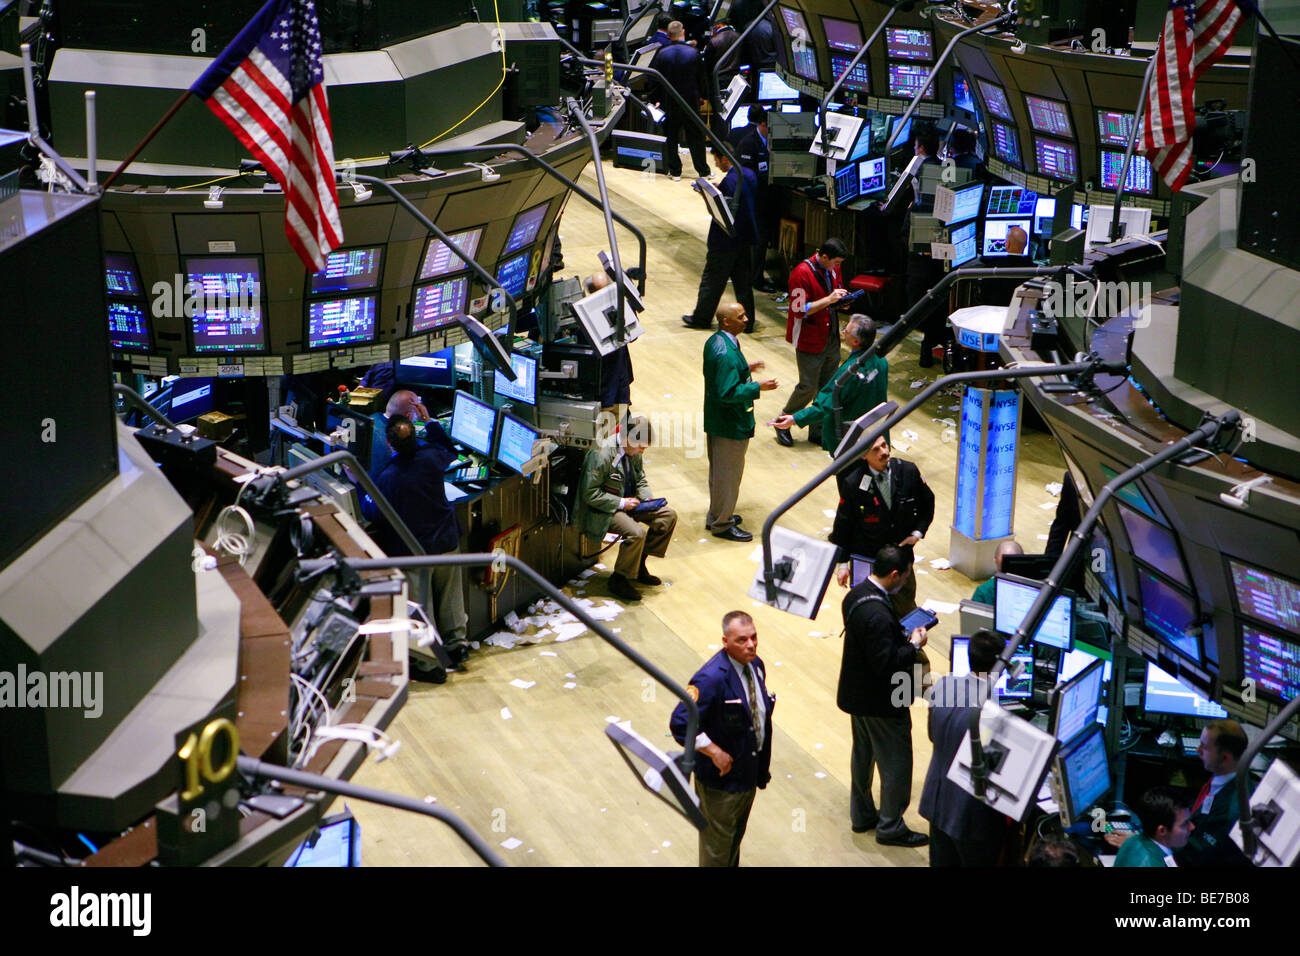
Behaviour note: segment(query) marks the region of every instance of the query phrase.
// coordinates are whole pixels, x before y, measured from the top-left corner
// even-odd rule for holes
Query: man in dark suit
[[[703,61],[698,51],[685,42],[685,31],[681,22],[672,20],[667,29],[669,43],[659,49],[651,60],[650,67],[659,72],[685,103],[688,110],[696,110],[702,104],[706,81]],[[677,100],[664,90],[658,90],[658,103],[664,111],[665,162],[669,176],[674,180],[681,179],[682,167],[677,141],[684,133],[698,176],[708,177],[710,173],[705,151],[705,140],[702,128],[685,113]]]
[[[944,273],[943,262],[935,259],[927,252],[913,250],[909,243],[911,212],[929,215],[933,214],[933,196],[922,196],[918,192],[916,204],[903,219],[903,241],[908,246],[906,295],[909,308],[921,301],[927,292],[942,278]],[[922,368],[934,366],[934,348],[945,343],[948,334],[947,321],[947,309],[936,303],[929,308],[922,323],[923,335],[919,363]],[[932,126],[919,127],[914,139],[914,154],[923,158],[924,164],[939,164],[939,137]]]
[[[683,316],[683,324],[690,328],[709,329],[729,278],[732,283],[737,301],[744,307],[748,319],[744,331],[753,332],[754,303],[751,282],[752,259],[751,248],[757,240],[756,212],[754,202],[757,186],[753,172],[743,167],[732,167],[726,155],[714,149],[714,157],[719,167],[725,174],[718,188],[731,209],[734,221],[734,232],[730,236],[715,221],[711,223],[707,239],[705,264],[700,280],[695,308],[692,314]]]
[[[1247,737],[1238,722],[1228,719],[1210,721],[1202,730],[1198,752],[1204,767],[1211,776],[1202,787],[1191,809],[1191,819],[1194,829],[1187,845],[1173,854],[1179,866],[1246,866],[1250,863],[1228,835],[1239,816],[1239,797],[1236,785],[1237,768],[1247,746]]]
[[[969,644],[970,673],[964,677],[944,676],[926,693],[930,701],[928,733],[934,748],[919,804],[919,814],[931,823],[930,867],[974,867],[995,865],[1006,830],[1007,818],[972,796],[947,778],[948,770],[969,727],[972,709],[978,709],[987,695],[987,675],[1005,645],[1005,639],[994,632],[982,629],[972,635]]]
[[[911,563],[914,545],[924,537],[933,519],[935,503],[934,495],[913,463],[892,457],[888,440],[881,435],[860,461],[836,476],[840,500],[829,541],[839,547],[839,561],[848,562],[853,555],[870,559],[885,545],[899,546],[909,555],[908,572],[893,599],[893,607],[900,617],[915,607],[916,582]],[[849,581],[849,566],[846,562],[839,568],[838,579],[842,585]]]
[[[741,165],[754,172],[757,186],[755,200],[757,241],[752,248],[752,286],[760,291],[771,292],[776,288],[765,277],[765,264],[767,249],[775,226],[774,203],[770,193],[769,174],[770,154],[768,140],[769,133],[767,111],[761,106],[756,104],[747,107],[749,124],[732,135],[731,139],[734,150]]]
[[[912,756],[910,705],[913,695],[907,693],[905,703],[898,700],[899,675],[905,682],[912,681],[918,650],[926,644],[928,632],[921,626],[905,634],[889,598],[901,588],[911,568],[911,553],[890,545],[876,553],[873,569],[868,578],[848,593],[842,606],[845,629],[844,647],[837,694],[838,708],[851,716],[852,738],[850,815],[853,832],[862,833],[875,828],[877,844],[920,848],[929,838],[906,827],[902,816],[911,798]],[[871,793],[873,766],[879,768],[881,779],[881,800],[878,812]]]
[[[772,732],[771,718],[776,699],[765,687],[765,666],[756,653],[757,635],[751,616],[743,611],[731,611],[723,617],[722,649],[696,672],[687,688],[699,705],[700,731],[696,738],[695,788],[708,826],[699,836],[700,866],[739,866],[739,850],[757,789],[765,788],[770,780]],[[680,702],[671,714],[670,729],[678,743],[685,744],[686,706]]]

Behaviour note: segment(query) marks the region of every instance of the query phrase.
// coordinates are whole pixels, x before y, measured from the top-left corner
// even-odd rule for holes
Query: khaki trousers
[[[706,522],[710,531],[717,532],[726,530],[734,524],[732,518],[735,513],[749,439],[736,440],[707,435],[707,450],[709,465],[709,487],[710,501]]]

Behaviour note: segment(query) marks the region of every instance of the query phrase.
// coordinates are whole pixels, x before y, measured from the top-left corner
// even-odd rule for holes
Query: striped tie
[[[762,728],[757,691],[753,675],[752,665],[748,664],[744,668],[748,694],[751,720],[758,746],[762,747]]]

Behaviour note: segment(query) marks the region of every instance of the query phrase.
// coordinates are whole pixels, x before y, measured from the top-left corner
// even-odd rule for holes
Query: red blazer
[[[791,272],[788,285],[790,300],[787,316],[786,340],[793,343],[797,351],[819,353],[825,349],[830,332],[830,323],[836,320],[828,308],[806,315],[795,309],[795,303],[798,299],[797,291],[802,290],[806,304],[827,296],[833,290],[825,288],[822,280],[807,260],[803,260]],[[832,271],[832,288],[844,288],[841,271],[836,269]]]

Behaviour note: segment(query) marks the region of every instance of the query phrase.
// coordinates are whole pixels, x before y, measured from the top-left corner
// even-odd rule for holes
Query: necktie
[[[887,470],[875,475],[874,480],[884,503],[887,508],[891,507],[890,498],[890,491]]]
[[[745,665],[744,670],[746,680],[751,720],[758,746],[762,747],[761,723],[757,691],[752,670],[752,665]]]
[[[1203,803],[1209,795],[1211,781],[1207,780],[1201,789],[1191,809],[1190,816],[1195,816],[1199,811]]]
[[[635,487],[633,483],[633,476],[626,454],[621,461],[620,465],[623,475],[623,492],[625,497],[633,497],[635,492]]]

